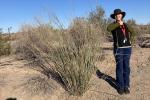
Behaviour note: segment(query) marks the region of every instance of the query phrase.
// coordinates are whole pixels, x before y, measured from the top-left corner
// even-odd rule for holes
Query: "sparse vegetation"
[[[6,38],[5,39],[2,33],[3,32],[0,32],[0,56],[5,55],[9,55],[10,53],[10,44]]]
[[[18,90],[19,89],[23,91],[24,92],[29,94],[29,96],[39,95],[40,96],[45,95],[49,95],[53,93],[54,91],[55,89],[56,91],[56,86],[53,82],[53,81],[47,78],[43,77],[39,75],[35,75],[37,76],[31,76],[33,77],[29,76],[24,78],[25,81],[21,82],[19,86],[15,87],[15,90]]]

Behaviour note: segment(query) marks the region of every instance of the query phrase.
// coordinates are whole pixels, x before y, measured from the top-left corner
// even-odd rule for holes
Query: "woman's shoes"
[[[127,88],[124,88],[124,93],[126,94],[130,94],[130,92],[129,88],[125,87]]]
[[[124,93],[124,89],[118,89],[117,92],[121,95],[125,94]]]
[[[121,95],[126,94],[130,94],[130,92],[129,88],[125,87],[124,89],[118,89],[117,92]]]

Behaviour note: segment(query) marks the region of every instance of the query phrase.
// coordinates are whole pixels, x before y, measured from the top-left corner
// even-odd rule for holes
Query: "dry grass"
[[[35,76],[31,76],[25,77],[23,78],[21,83],[15,87],[14,88],[15,91],[20,90],[18,91],[22,91],[22,95],[29,94],[27,95],[31,97],[36,95],[40,96],[44,95],[47,96],[54,93],[54,89],[55,91],[57,87],[55,84],[52,80],[42,76],[43,75],[33,75]]]

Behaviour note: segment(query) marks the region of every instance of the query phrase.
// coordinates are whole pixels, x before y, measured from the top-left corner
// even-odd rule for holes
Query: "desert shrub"
[[[131,27],[132,25],[132,27],[134,30],[136,34],[134,44],[141,46],[139,47],[149,48],[150,47],[149,43],[150,37],[149,32],[150,34],[149,28],[150,30],[150,28],[149,24],[145,25],[138,25],[134,19],[131,19],[127,20],[127,22]]]
[[[79,18],[75,19],[67,30],[63,29],[60,24],[59,29],[54,29],[47,24],[28,25],[24,25],[21,30],[19,39],[17,43],[16,52],[16,54],[20,54],[23,58],[28,60],[28,61],[36,63],[41,68],[43,73],[49,76],[50,75],[51,77],[51,73],[55,73],[55,75],[58,75],[58,78],[61,78],[61,82],[64,87],[68,92],[69,94],[74,95],[82,95],[89,87],[89,82],[92,75],[92,74],[96,68],[94,64],[97,58],[97,55],[100,50],[100,39],[101,37],[93,27],[93,24],[89,23],[87,19],[86,19]],[[98,31],[100,32],[100,28]]]
[[[101,6],[97,6],[96,9],[92,10],[89,14],[88,18],[89,22],[93,23],[95,26],[96,27],[101,28],[102,32],[100,34],[106,35],[107,33],[107,25],[111,23],[112,21],[112,19],[108,18],[105,17],[105,11]]]
[[[10,45],[9,41],[5,40],[3,37],[2,33],[0,33],[0,56],[5,55],[9,55],[10,53],[10,48],[11,50]]]

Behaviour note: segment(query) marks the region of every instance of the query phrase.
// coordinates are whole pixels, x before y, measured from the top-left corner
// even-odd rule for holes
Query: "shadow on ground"
[[[116,79],[104,73],[103,73],[99,70],[97,70],[96,73],[97,77],[104,80],[111,86],[115,89],[118,90],[117,84],[116,83]]]

